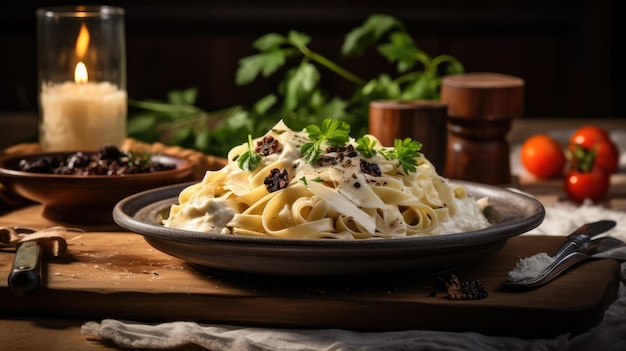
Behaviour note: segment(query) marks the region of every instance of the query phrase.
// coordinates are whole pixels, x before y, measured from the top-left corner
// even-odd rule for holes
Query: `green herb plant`
[[[374,77],[360,77],[310,48],[311,38],[304,33],[292,30],[285,35],[274,33],[263,35],[254,42],[253,46],[258,52],[240,60],[235,79],[236,84],[240,86],[250,84],[259,78],[266,78],[280,72],[285,72],[276,91],[261,98],[250,107],[237,106],[210,113],[194,105],[198,91],[194,88],[169,92],[167,100],[129,101],[130,105],[140,112],[129,119],[128,130],[129,136],[148,142],[161,141],[167,144],[193,148],[212,155],[225,156],[235,140],[242,140],[247,135],[262,135],[282,118],[293,130],[300,130],[308,125],[320,125],[325,118],[330,117],[350,124],[353,131],[359,135],[367,133],[369,101],[383,99],[396,99],[400,100],[421,99],[435,100],[439,98],[441,75],[464,72],[463,64],[450,55],[431,56],[418,48],[402,22],[392,16],[381,14],[373,14],[363,24],[348,33],[340,51],[346,57],[362,55],[370,48],[376,45],[377,52],[395,66],[398,75],[394,77],[384,72]],[[333,96],[321,87],[321,71],[322,67],[354,84],[354,93],[347,97]],[[315,157],[315,146],[311,147],[311,157]]]

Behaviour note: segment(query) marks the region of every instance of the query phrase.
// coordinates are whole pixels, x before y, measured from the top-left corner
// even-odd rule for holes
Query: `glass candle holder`
[[[39,140],[42,148],[46,151],[95,150],[107,143],[121,147],[126,137],[127,102],[126,81],[126,60],[124,10],[118,7],[104,6],[61,6],[37,9],[39,88]]]

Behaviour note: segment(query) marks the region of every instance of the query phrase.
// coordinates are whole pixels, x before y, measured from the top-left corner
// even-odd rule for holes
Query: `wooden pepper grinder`
[[[434,166],[440,174],[445,165],[447,138],[447,110],[445,105],[437,101],[425,100],[378,100],[369,102],[369,132],[378,138],[382,146],[393,147],[395,139],[404,139],[409,137],[423,144],[421,151],[424,155]]]
[[[493,73],[469,73],[449,76],[442,78],[441,101],[448,106],[448,141],[446,163],[444,174],[447,178],[464,180],[493,185],[502,185],[511,183],[510,164],[510,148],[506,138],[513,119],[523,114],[524,80],[516,77]]]

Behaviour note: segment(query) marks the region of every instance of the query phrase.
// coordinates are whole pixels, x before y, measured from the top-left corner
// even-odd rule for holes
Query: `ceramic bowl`
[[[21,160],[25,159],[31,161],[45,157],[64,157],[77,152],[66,152],[33,153],[33,154],[4,157],[0,159],[0,182],[6,190],[43,205],[43,217],[57,222],[95,224],[113,223],[112,210],[116,203],[122,199],[133,194],[150,189],[189,181],[193,179],[194,164],[185,158],[169,155],[156,155],[151,159],[160,163],[176,165],[174,169],[146,173],[117,175],[65,175],[38,173],[21,171],[19,164]],[[96,151],[83,151],[88,156]]]

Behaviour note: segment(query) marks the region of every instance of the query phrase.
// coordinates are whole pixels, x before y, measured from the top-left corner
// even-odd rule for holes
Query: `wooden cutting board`
[[[565,333],[580,333],[596,325],[602,320],[604,311],[616,297],[619,283],[619,262],[611,259],[588,260],[573,268],[546,286],[524,291],[504,289],[501,284],[519,259],[540,252],[550,252],[563,241],[563,237],[521,236],[510,239],[505,247],[492,256],[452,272],[462,280],[480,280],[487,288],[489,297],[479,300],[450,300],[443,292],[429,297],[426,287],[436,277],[421,277],[408,274],[372,277],[311,279],[247,276],[217,272],[200,271],[180,260],[155,250],[139,235],[121,232],[93,232],[79,235],[70,239],[67,255],[55,258],[45,258],[44,287],[30,296],[17,296],[12,294],[5,279],[0,280],[0,310],[3,315],[94,320],[112,318],[151,322],[178,320],[277,327],[336,328],[370,331],[418,329],[454,331],[473,331],[491,335],[506,335],[524,337],[550,337]],[[6,277],[11,267],[13,252],[0,250],[0,276]]]

